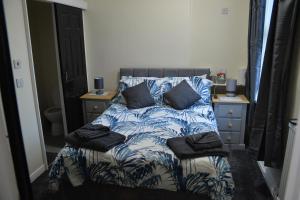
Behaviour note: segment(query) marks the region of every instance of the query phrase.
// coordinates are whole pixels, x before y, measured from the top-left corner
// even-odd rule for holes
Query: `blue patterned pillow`
[[[165,79],[162,89],[162,93],[168,92],[170,90],[181,82],[181,81],[186,80],[189,84],[201,97],[201,98],[198,102],[198,103],[206,105],[209,104],[211,104],[211,91],[212,81],[209,80],[200,76],[194,76],[192,77],[168,77],[166,81]]]
[[[156,104],[162,104],[162,95],[163,93],[161,91],[162,86],[165,81],[165,78],[147,77],[138,77],[126,76],[122,76],[120,81],[119,82],[118,94],[112,101],[113,103],[117,103],[126,104],[126,101],[121,93],[126,89],[137,85],[145,81],[150,91],[151,96],[154,98]]]

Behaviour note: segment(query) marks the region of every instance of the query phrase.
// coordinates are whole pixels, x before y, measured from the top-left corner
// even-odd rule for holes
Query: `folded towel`
[[[101,124],[95,124],[89,123],[85,125],[81,128],[83,129],[94,130],[109,131],[110,131],[110,128]]]
[[[124,135],[120,134],[115,132],[109,131],[107,135],[102,137],[98,137],[98,138],[92,140],[86,141],[85,142],[81,140],[75,135],[76,133],[74,132],[65,137],[66,142],[78,148],[84,148],[105,152],[109,150],[115,146],[119,144],[123,143],[126,138]]]
[[[109,127],[104,126],[100,124],[93,124],[89,123],[84,126],[80,128],[75,131],[74,131],[76,136],[81,140],[87,141],[91,140],[108,135],[108,131],[110,131]]]
[[[222,147],[223,143],[219,135],[215,132],[204,132],[206,133],[201,133],[193,135],[190,135],[186,137],[186,141],[195,151],[199,150]]]
[[[175,154],[179,159],[184,159],[201,157],[212,156],[220,156],[225,157],[229,155],[229,151],[227,147],[223,145],[222,147],[206,149],[195,151],[186,141],[186,137],[175,137],[177,138],[173,138],[167,139],[167,144],[169,147]]]
[[[79,139],[85,141],[93,140],[94,139],[108,135],[109,132],[107,132],[96,130],[79,129],[75,131],[74,130],[74,135]]]

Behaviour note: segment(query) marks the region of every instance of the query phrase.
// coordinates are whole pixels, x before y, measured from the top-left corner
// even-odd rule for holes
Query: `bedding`
[[[101,124],[109,127],[112,131],[120,133],[126,136],[125,142],[104,153],[82,148],[75,148],[67,144],[60,152],[53,163],[49,175],[51,188],[58,188],[59,181],[63,175],[67,175],[73,186],[78,186],[82,184],[88,179],[97,183],[104,184],[111,184],[129,187],[141,187],[153,189],[162,189],[174,191],[183,191],[209,195],[211,199],[218,200],[228,200],[232,198],[234,191],[234,184],[227,159],[223,157],[214,156],[180,160],[176,156],[166,145],[166,140],[170,138],[190,135],[203,132],[213,131],[218,132],[215,117],[211,105],[195,104],[188,109],[182,110],[176,110],[170,107],[158,105],[137,109],[129,110],[124,104],[112,104],[106,111],[93,122],[93,124]]]
[[[111,102],[116,103],[127,104],[122,94],[123,91],[128,88],[139,84],[143,82],[146,82],[149,89],[151,95],[154,99],[157,105],[164,105],[163,98],[163,94],[169,91],[185,79],[191,87],[202,97],[198,102],[200,104],[211,104],[211,99],[210,92],[212,84],[212,81],[206,79],[206,74],[201,76],[183,77],[166,77],[162,78],[150,77],[142,77],[122,76],[119,82],[118,95]]]

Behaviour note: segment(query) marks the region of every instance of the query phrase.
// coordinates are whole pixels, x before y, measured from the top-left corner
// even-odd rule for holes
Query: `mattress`
[[[176,110],[167,106],[155,106],[138,109],[130,110],[125,106],[121,104],[112,104],[106,111],[93,122],[95,124],[102,124],[109,127],[115,132],[121,133],[126,136],[125,142],[117,146],[105,153],[81,148],[77,149],[67,144],[60,152],[56,158],[49,173],[50,183],[53,187],[57,187],[62,176],[66,174],[73,186],[78,186],[82,184],[88,179],[94,182],[104,184],[111,184],[128,187],[140,187],[154,189],[161,189],[173,191],[183,191],[208,195],[211,199],[222,200],[227,200],[232,198],[234,191],[234,184],[229,164],[226,158],[215,156],[191,159],[179,160],[167,146],[165,141],[169,138],[209,131],[214,131],[218,132],[214,113],[211,105],[196,105],[184,110]]]

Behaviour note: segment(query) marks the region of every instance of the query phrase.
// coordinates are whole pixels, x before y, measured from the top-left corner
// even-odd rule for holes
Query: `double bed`
[[[228,158],[216,156],[202,157],[191,159],[179,160],[166,144],[166,140],[170,138],[211,131],[218,132],[215,116],[212,108],[211,103],[204,104],[200,103],[183,110],[176,110],[167,105],[161,104],[138,109],[128,109],[124,104],[119,101],[115,101],[106,111],[93,122],[93,124],[101,124],[110,127],[111,130],[126,136],[125,142],[113,148],[106,152],[102,152],[81,148],[76,148],[68,144],[60,151],[52,165],[49,175],[51,187],[58,187],[61,178],[66,174],[73,186],[79,186],[88,180],[100,184],[116,185],[125,187],[136,188],[159,189],[171,191],[180,191],[209,196],[210,199],[223,200],[231,199],[234,192],[234,184],[227,159]],[[187,70],[175,69],[168,69],[168,73],[163,69],[153,69],[152,73],[147,69],[135,71],[135,69],[121,69],[120,76],[127,76],[152,77],[183,76],[199,76],[205,74],[209,74],[209,69],[191,69]],[[180,74],[180,72],[185,73],[189,74]]]

